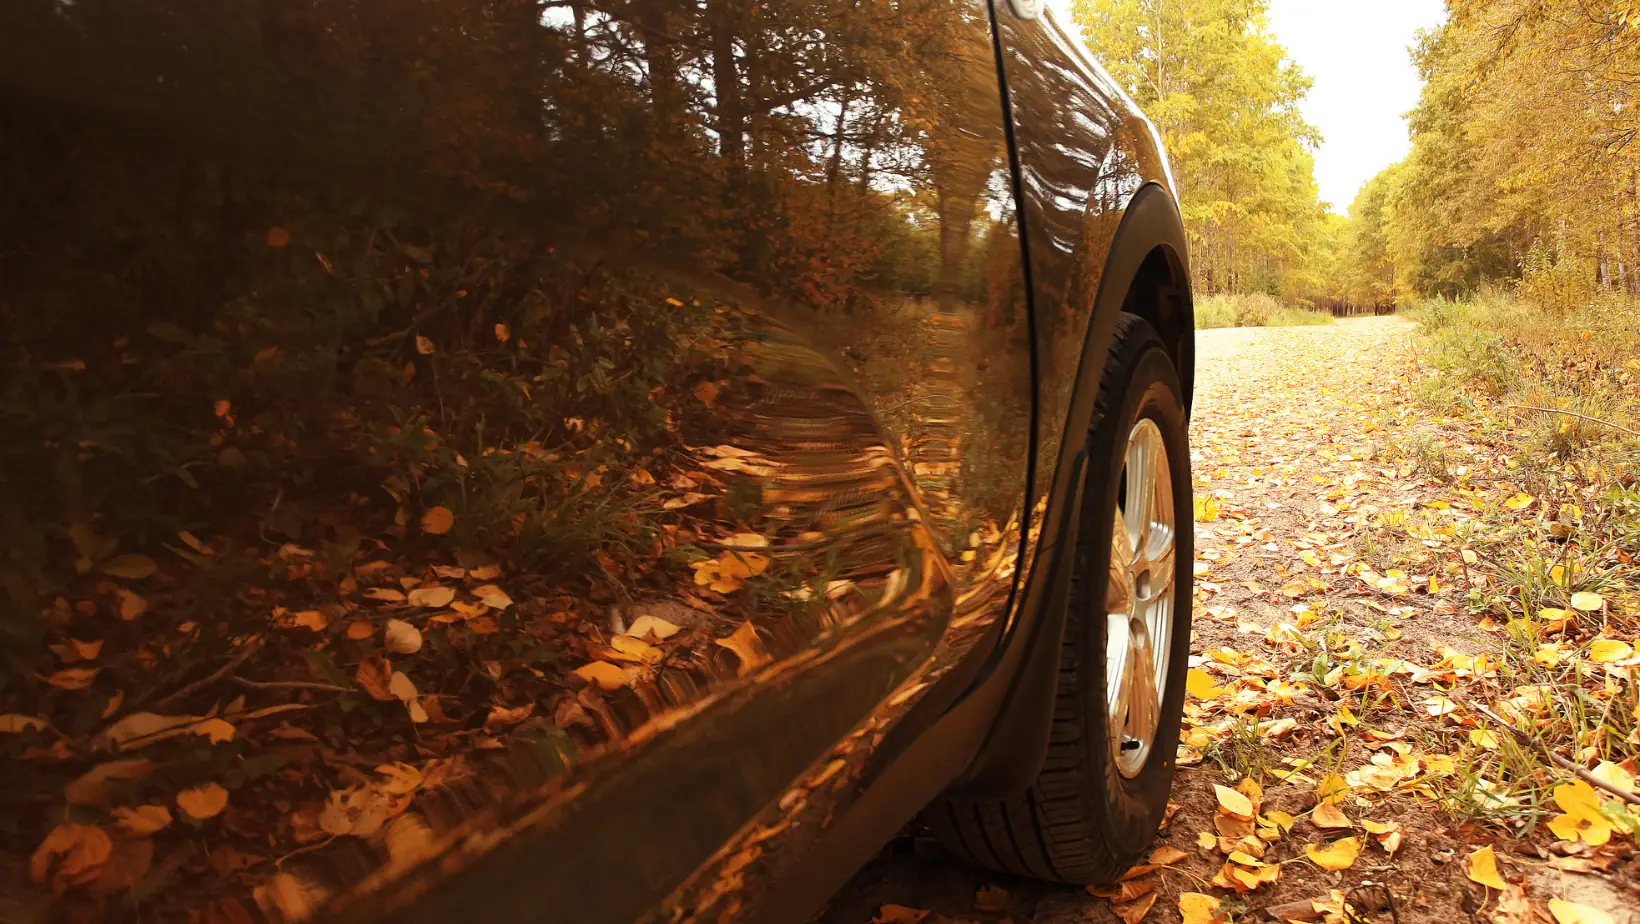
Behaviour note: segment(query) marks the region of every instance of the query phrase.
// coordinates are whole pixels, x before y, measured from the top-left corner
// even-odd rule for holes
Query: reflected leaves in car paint
[[[302,485],[273,466],[229,510],[116,469],[95,519],[128,528],[127,544],[170,521],[136,506],[150,499],[221,542],[220,558],[278,575],[213,615],[203,636],[168,595],[152,595],[143,631],[169,633],[150,689],[130,656],[133,695],[201,712],[220,707],[213,690],[187,686],[228,659],[299,683],[306,649],[342,673],[318,679],[352,689],[355,666],[379,654],[377,639],[268,623],[272,604],[322,585],[339,618],[411,622],[426,642],[391,662],[414,680],[420,724],[398,702],[297,695],[277,738],[253,723],[215,761],[280,760],[279,770],[240,781],[205,850],[177,829],[153,837],[166,888],[144,900],[157,917],[426,920],[528,914],[550,899],[557,920],[740,915],[890,757],[965,681],[958,673],[1005,611],[1015,581],[1032,401],[1025,295],[986,7],[971,0],[917,0],[892,6],[648,0],[628,5],[253,3],[214,9],[178,0],[81,3],[16,3],[0,15],[0,83],[8,149],[6,244],[11,341],[106,353],[108,370],[137,364],[139,349],[232,356],[222,386],[263,378],[288,385],[221,438],[249,462],[319,436],[274,438],[301,407],[347,420],[367,398],[408,414],[348,448],[370,456],[428,453],[413,478],[340,453],[325,459],[341,479],[370,472],[330,506],[303,507]],[[505,515],[472,530],[480,568],[417,535],[403,507],[438,480],[495,491]],[[422,782],[377,823],[338,833],[332,806],[401,763]],[[565,406],[538,426],[447,396],[478,381]],[[387,578],[457,585],[469,610],[426,610],[393,600]],[[608,509],[611,526],[588,549],[555,546],[581,512]],[[494,567],[514,603],[483,610],[463,574]],[[130,411],[146,427],[196,426],[158,399]],[[92,918],[117,909],[70,889],[59,910]],[[378,540],[414,559],[366,577]],[[337,511],[380,522],[380,537],[351,534]],[[647,616],[678,628],[666,637],[626,635]],[[6,508],[55,522],[40,493]],[[7,688],[3,712],[51,710]],[[209,481],[223,457],[214,443],[194,468]],[[103,272],[134,251],[144,256],[130,277]],[[98,758],[88,750],[60,765],[75,774]],[[68,572],[53,593],[91,593]],[[45,794],[28,817],[62,814]],[[320,371],[276,380],[281,363]],[[494,705],[529,714],[491,720]]]

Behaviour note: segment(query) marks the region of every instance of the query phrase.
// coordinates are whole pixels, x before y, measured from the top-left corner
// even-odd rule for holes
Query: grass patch
[[[1332,323],[1332,316],[1302,307],[1284,305],[1271,296],[1260,293],[1247,294],[1223,294],[1206,296],[1195,302],[1196,329],[1207,329],[1231,327],[1275,327],[1323,325]]]

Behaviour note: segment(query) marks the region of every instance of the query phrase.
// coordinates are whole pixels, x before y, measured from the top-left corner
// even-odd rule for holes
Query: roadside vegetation
[[[1305,307],[1283,305],[1271,296],[1262,293],[1209,295],[1196,301],[1195,308],[1197,329],[1236,327],[1280,327],[1326,325],[1333,322],[1331,315]]]

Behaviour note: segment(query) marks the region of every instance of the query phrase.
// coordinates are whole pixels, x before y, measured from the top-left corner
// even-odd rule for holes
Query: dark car
[[[1109,881],[1143,853],[1163,815],[1173,769],[1190,634],[1191,490],[1186,433],[1194,349],[1189,273],[1176,199],[1156,131],[1039,3],[967,0],[9,0],[0,7],[0,586],[1,902],[8,920],[801,921],[906,824],[923,825],[976,865],[1066,883]]]

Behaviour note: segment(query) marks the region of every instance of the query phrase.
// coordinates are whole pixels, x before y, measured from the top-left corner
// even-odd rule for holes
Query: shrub
[[[1236,312],[1230,296],[1212,295],[1197,300],[1195,304],[1195,325],[1197,329],[1227,328],[1236,326]]]

